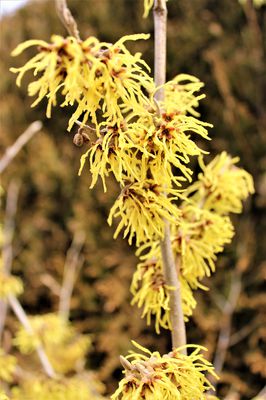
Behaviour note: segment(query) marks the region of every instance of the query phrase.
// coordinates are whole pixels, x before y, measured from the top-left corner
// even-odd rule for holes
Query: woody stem
[[[167,285],[174,287],[176,289],[170,292],[170,316],[172,328],[171,334],[172,336],[172,347],[174,348],[186,345],[186,335],[183,311],[182,310],[181,287],[179,276],[179,267],[180,263],[175,261],[174,255],[172,250],[171,241],[170,226],[169,222],[165,219],[165,231],[164,238],[161,242],[161,251],[165,278]],[[154,64],[155,76],[154,76],[156,87],[163,85],[166,79],[166,38],[167,16],[166,0],[155,0],[153,14],[154,14],[155,48],[155,59]],[[164,91],[162,87],[156,92],[155,97],[156,101],[161,102],[164,98]],[[186,354],[186,348],[182,352]]]

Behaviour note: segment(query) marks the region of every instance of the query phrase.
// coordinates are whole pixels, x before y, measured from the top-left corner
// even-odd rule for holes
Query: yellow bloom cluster
[[[12,275],[7,274],[2,271],[1,272],[1,267],[0,270],[0,299],[5,299],[10,295],[18,296],[19,295],[23,292],[23,286],[22,282],[19,278]]]
[[[155,185],[153,180],[147,180],[143,182],[135,182],[124,187],[119,197],[114,204],[110,211],[108,222],[111,225],[113,217],[121,216],[121,220],[114,234],[115,239],[125,225],[124,238],[129,234],[128,240],[131,245],[135,233],[137,246],[142,242],[144,242],[158,238],[162,238],[164,234],[164,224],[163,217],[173,222],[174,222],[178,219],[179,211],[177,207],[171,202],[176,197],[167,197],[163,194],[168,192],[160,185]]]
[[[0,391],[0,400],[10,400],[9,396],[8,398],[7,396],[4,392]]]
[[[140,88],[150,92],[154,88],[152,80],[143,68],[150,69],[142,59],[140,53],[133,55],[125,48],[124,41],[131,40],[147,39],[149,35],[140,34],[126,36],[113,44],[98,41],[96,37],[90,37],[84,41],[80,41],[73,37],[64,38],[57,35],[52,36],[50,43],[40,40],[29,40],[17,46],[11,55],[16,56],[31,46],[38,46],[39,52],[21,68],[11,68],[12,72],[18,73],[17,82],[19,86],[24,75],[28,71],[33,70],[34,76],[40,76],[37,80],[29,84],[28,91],[30,96],[39,95],[32,106],[36,105],[44,98],[48,98],[47,117],[51,117],[51,108],[57,104],[57,92],[61,92],[65,99],[61,106],[78,105],[69,122],[69,131],[78,118],[82,115],[84,124],[89,117],[97,125],[97,110],[102,110],[104,119],[122,119],[121,107],[127,106],[139,108],[147,99]]]
[[[235,166],[237,159],[231,157],[224,152],[206,166],[201,162],[203,172],[199,174],[199,180],[185,190],[182,195],[184,199],[179,209],[181,213],[175,223],[171,223],[171,242],[180,278],[183,314],[186,318],[190,316],[196,304],[192,291],[198,288],[207,289],[200,281],[206,276],[208,277],[214,272],[217,253],[222,252],[226,244],[231,242],[235,230],[227,213],[231,212],[240,213],[242,206],[242,202],[254,190],[252,178],[245,170]],[[143,309],[142,316],[147,318],[148,325],[151,320],[151,316],[154,315],[156,332],[159,333],[160,327],[171,328],[169,310],[169,290],[164,280],[158,278],[163,276],[162,260],[159,241],[151,243],[147,242],[140,247],[137,252],[141,259],[133,278],[131,289],[133,296],[132,303]],[[159,288],[155,285],[154,282],[159,282]]]
[[[151,316],[155,315],[155,329],[157,333],[160,333],[160,327],[167,329],[171,329],[171,325],[169,313],[170,308],[169,303],[170,300],[169,291],[176,289],[165,284],[165,280],[161,266],[157,259],[153,260],[149,260],[138,264],[137,269],[133,276],[130,292],[134,295],[131,305],[137,304],[139,308],[143,307],[142,318],[147,317],[147,324],[150,325],[151,321]]]
[[[2,348],[0,348],[0,380],[7,382],[12,382],[13,378],[13,375],[15,371],[16,365],[16,359],[14,356],[5,354]],[[0,398],[1,400],[1,396]]]
[[[202,208],[215,212],[221,215],[225,215],[229,213],[240,213],[242,210],[242,201],[246,199],[248,195],[254,193],[254,186],[252,176],[245,170],[234,165],[239,161],[238,157],[233,158],[225,152],[223,152],[216,157],[206,166],[203,162],[202,158],[198,159],[203,172],[199,174],[199,180],[189,187],[187,191],[187,195],[192,194],[190,198],[194,203],[202,203]]]
[[[223,251],[225,244],[230,243],[234,234],[234,230],[231,221],[229,217],[223,217],[217,214],[191,206],[186,204],[183,210],[180,226],[172,226],[172,246],[175,254],[181,254],[181,271],[182,275],[192,288],[203,287],[198,281],[205,276],[209,277],[215,269],[216,254]]]
[[[208,398],[206,393],[212,386],[204,374],[207,373],[217,377],[214,372],[212,365],[206,360],[200,352],[205,348],[198,346],[187,346],[192,348],[192,353],[188,356],[181,353],[182,348],[178,348],[169,353],[162,356],[157,352],[151,352],[135,342],[132,343],[144,353],[132,353],[125,358],[121,357],[121,361],[125,369],[124,370],[125,377],[121,380],[118,388],[115,393],[111,396],[111,400],[137,400],[141,399],[146,400],[200,400]]]
[[[120,208],[121,222],[115,236],[125,226],[125,235],[129,234],[130,244],[135,235],[137,244],[155,238],[162,238],[162,216],[173,222],[171,213],[163,213],[162,203],[168,203],[171,211],[170,203],[165,197],[165,193],[171,193],[178,197],[179,193],[178,186],[186,179],[191,180],[192,172],[187,165],[191,156],[199,155],[204,153],[191,138],[191,133],[195,133],[208,140],[208,133],[206,127],[211,125],[202,122],[196,118],[185,114],[198,104],[198,99],[193,93],[201,88],[201,84],[196,78],[184,74],[165,86],[169,92],[168,100],[160,106],[164,108],[170,107],[171,112],[159,114],[155,104],[150,104],[151,108],[136,112],[130,111],[123,121],[112,124],[101,123],[97,133],[98,138],[81,158],[80,174],[88,158],[92,175],[91,188],[95,185],[100,176],[106,192],[106,183],[105,178],[112,172],[123,189],[110,214],[109,221],[111,222],[114,209]],[[185,103],[174,104],[172,92],[174,87],[177,90],[181,99]],[[134,188],[135,195],[132,202],[132,196],[128,196],[128,185],[124,183],[130,182],[131,192]],[[150,206],[153,208],[151,216],[155,223],[150,223],[145,215],[150,215]],[[155,195],[153,188],[159,185],[166,190],[156,190]],[[178,174],[173,172],[174,167]],[[128,200],[125,202],[125,193]],[[184,89],[180,83],[184,84]]]
[[[33,45],[39,46],[39,53],[23,67],[11,70],[19,73],[17,80],[18,85],[26,71],[31,70],[38,79],[29,85],[29,95],[39,94],[34,106],[46,96],[48,100],[47,115],[51,115],[51,107],[55,105],[58,91],[66,98],[61,106],[78,105],[70,120],[68,129],[81,117],[81,128],[89,118],[96,127],[88,127],[95,135],[89,139],[90,147],[81,159],[80,174],[87,160],[92,174],[91,189],[101,178],[105,192],[107,188],[106,178],[112,174],[121,187],[121,192],[110,211],[108,222],[110,226],[118,216],[119,221],[114,234],[115,239],[122,230],[130,244],[135,243],[140,248],[141,260],[133,279],[131,290],[134,296],[132,303],[144,308],[143,314],[149,322],[154,314],[157,333],[161,327],[171,328],[169,313],[169,299],[171,288],[167,286],[163,278],[163,269],[159,242],[164,238],[165,220],[169,221],[171,226],[171,239],[178,270],[180,275],[183,311],[186,317],[190,316],[195,305],[193,290],[199,287],[206,289],[201,283],[202,278],[211,274],[215,268],[216,254],[222,251],[226,243],[230,242],[234,233],[228,213],[242,211],[242,202],[254,189],[251,176],[244,170],[236,166],[237,158],[232,158],[224,152],[207,165],[203,164],[202,157],[205,152],[195,143],[194,138],[209,140],[208,131],[211,125],[199,120],[198,105],[205,95],[199,93],[203,85],[197,78],[186,74],[181,74],[157,89],[152,79],[148,74],[149,69],[138,53],[132,56],[123,43],[128,40],[148,39],[148,35],[141,34],[124,37],[114,44],[102,43],[92,36],[84,41],[69,37],[53,36],[51,44],[41,41],[29,41],[15,48],[14,56]],[[199,156],[202,172],[195,183],[181,192],[182,181],[191,181],[192,171],[188,164],[193,156]],[[164,99],[157,102],[154,98],[156,90],[164,89]],[[153,5],[153,0],[144,0],[145,17]],[[176,203],[181,199],[182,203],[179,208]]]
[[[90,345],[90,338],[86,335],[78,335],[70,324],[62,319],[57,315],[52,313],[46,315],[30,317],[30,322],[35,335],[29,334],[22,326],[17,332],[13,343],[19,348],[22,353],[27,354],[33,352],[38,345],[42,344],[51,363],[55,370],[60,373],[65,373],[78,369],[76,368],[85,363],[85,356]]]
[[[75,400],[73,399],[82,400],[103,400],[103,398],[92,385],[90,378],[89,376],[83,378],[63,378],[59,380],[51,380],[38,377],[26,380],[22,383],[20,387],[16,387],[12,389],[11,400],[60,400]]]
[[[116,231],[115,236],[125,227],[125,237],[128,233],[130,244],[136,238],[137,245],[148,240],[162,238],[164,234],[162,217],[173,222],[173,216],[178,214],[169,200],[164,195],[171,193],[178,197],[180,192],[176,189],[186,179],[191,180],[192,171],[188,166],[191,156],[198,156],[204,152],[192,140],[191,135],[195,134],[209,140],[207,129],[211,125],[200,121],[195,109],[204,95],[196,93],[204,86],[197,78],[182,73],[164,85],[165,101],[158,103],[153,99],[156,89],[153,80],[148,74],[149,68],[138,53],[132,56],[123,43],[128,40],[148,39],[148,35],[140,34],[123,37],[114,44],[100,42],[93,36],[84,41],[69,37],[53,36],[50,44],[40,40],[31,40],[21,44],[12,53],[16,56],[29,47],[38,46],[39,53],[20,68],[11,68],[12,72],[18,73],[17,82],[19,86],[25,73],[32,70],[36,80],[30,83],[28,89],[30,96],[38,95],[33,107],[44,98],[48,98],[47,117],[51,116],[51,108],[57,104],[57,93],[63,94],[64,100],[61,106],[78,105],[69,122],[69,130],[80,117],[84,125],[89,118],[95,125],[96,140],[90,142],[91,146],[81,159],[80,174],[88,158],[92,175],[92,188],[101,177],[106,192],[106,178],[112,173],[122,187],[122,193],[114,205],[109,218],[110,224],[114,213],[121,216],[121,221]],[[131,186],[129,192],[135,195],[125,196],[129,183]],[[146,9],[153,4],[145,4]],[[161,187],[154,192],[153,187]]]

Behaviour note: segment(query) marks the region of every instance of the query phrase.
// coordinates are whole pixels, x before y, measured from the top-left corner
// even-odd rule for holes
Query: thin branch
[[[80,257],[80,253],[85,241],[85,232],[78,232],[75,236],[69,249],[67,253],[66,259],[64,267],[64,272],[63,281],[60,293],[59,310],[59,315],[66,320],[68,320],[70,308],[70,303],[75,281],[79,270],[81,266],[84,261],[84,259]]]
[[[17,210],[18,198],[21,183],[15,180],[12,180],[8,187],[7,191],[6,206],[5,216],[3,230],[3,255],[2,253],[3,259],[3,269],[5,273],[9,273],[11,269],[13,258],[13,254],[12,243],[14,235],[15,227],[15,218]]]
[[[243,328],[231,335],[230,340],[230,347],[235,345],[251,334],[251,332],[256,330],[257,329],[259,325],[255,325],[254,327],[251,323],[251,325],[247,325],[243,327]]]
[[[165,233],[164,238],[161,242],[161,250],[163,263],[164,273],[167,285],[175,287],[175,290],[170,292],[170,316],[172,327],[172,344],[173,348],[179,347],[186,344],[186,335],[184,319],[182,308],[181,291],[181,285],[178,277],[179,271],[179,263],[176,265],[171,245],[171,241],[170,226],[169,222],[165,219]],[[166,75],[166,37],[167,15],[166,0],[155,0],[153,13],[154,13],[155,45],[155,60],[154,64],[155,74],[155,83],[157,87],[162,85],[165,83]],[[155,93],[155,99],[158,103],[164,99],[164,92],[162,87]],[[184,349],[182,353],[186,353],[186,349]]]
[[[9,164],[26,143],[42,128],[42,123],[39,121],[35,121],[26,129],[24,133],[22,133],[13,145],[7,149],[4,155],[0,160],[0,174],[4,171]]]
[[[61,21],[70,35],[74,37],[78,40],[80,40],[80,37],[76,22],[72,14],[67,5],[67,4],[66,0],[55,0],[56,4],[56,7],[58,15]]]
[[[254,400],[256,399],[260,400],[258,399],[265,399],[266,397],[266,386],[264,386],[264,388],[255,396]]]
[[[34,335],[34,332],[32,328],[28,318],[24,310],[19,302],[15,296],[9,294],[8,299],[9,303],[13,311],[22,325],[29,334]],[[57,376],[56,375],[52,366],[48,358],[42,345],[38,345],[36,349],[39,359],[46,374],[51,378],[55,378]]]
[[[223,369],[226,357],[227,351],[230,345],[231,332],[232,326],[232,320],[233,316],[241,291],[242,284],[241,281],[241,271],[235,270],[233,275],[232,275],[229,295],[224,307],[223,314],[221,320],[221,326],[218,338],[218,340],[213,363],[215,371],[219,375]],[[215,388],[217,384],[216,380],[215,380],[210,376],[209,378],[212,384]]]
[[[15,216],[17,211],[18,193],[19,195],[20,183],[14,180],[9,184],[7,191],[6,208],[4,221],[3,232],[2,260],[2,269],[3,273],[8,275],[10,272],[13,260],[13,250],[12,243],[14,235],[15,225]],[[7,311],[7,301],[1,299],[0,304],[0,342],[1,340],[3,331],[5,323]]]
[[[79,120],[76,120],[75,123],[82,128],[86,128],[88,131],[97,132],[97,129],[96,128],[80,122]]]

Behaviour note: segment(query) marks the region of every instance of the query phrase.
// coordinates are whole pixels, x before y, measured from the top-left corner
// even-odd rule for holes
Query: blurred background
[[[19,90],[15,84],[15,75],[8,71],[11,66],[22,66],[36,50],[30,49],[17,58],[11,58],[10,53],[20,42],[34,38],[49,41],[52,34],[67,35],[58,18],[52,0],[19,1],[1,1],[0,149],[1,155],[32,122],[38,119],[43,122],[43,129],[26,145],[7,169],[1,181],[3,189],[2,219],[5,218],[8,194],[16,187],[18,194],[13,245],[13,272],[24,280],[25,293],[19,298],[28,314],[41,314],[57,310],[66,257],[74,237],[82,250],[77,253],[79,273],[71,300],[70,319],[81,332],[91,334],[93,345],[87,359],[87,367],[96,371],[101,381],[105,383],[107,395],[113,391],[121,374],[118,355],[127,353],[132,338],[150,349],[163,353],[170,350],[170,334],[164,330],[159,337],[152,326],[148,328],[138,309],[130,306],[130,281],[136,265],[135,249],[120,238],[115,241],[111,238],[115,229],[107,225],[108,212],[120,190],[114,183],[105,195],[100,182],[93,190],[89,190],[90,176],[88,169],[78,178],[79,161],[86,148],[76,148],[72,142],[75,129],[70,133],[66,132],[70,110],[57,108],[53,110],[52,120],[46,120],[44,102],[33,109],[29,107],[33,99],[27,97],[28,74]],[[256,7],[252,1],[240,2],[236,0],[196,0],[190,1],[168,0],[168,80],[181,72],[195,75],[205,83],[204,91],[207,95],[200,108],[202,120],[215,124],[211,134],[213,141],[201,145],[210,152],[209,160],[223,150],[241,158],[240,164],[254,176],[256,193],[245,205],[243,214],[234,218],[236,234],[232,244],[218,257],[216,274],[205,282],[210,291],[196,293],[197,305],[193,316],[187,324],[189,342],[204,345],[209,349],[207,357],[215,363],[221,377],[218,387],[218,396],[233,400],[250,399],[263,389],[266,374],[265,349],[266,324],[265,317],[266,296],[263,287],[266,271],[265,251],[266,209],[266,84],[265,63],[266,27],[266,6]],[[142,20],[143,4],[142,0],[67,0],[83,39],[93,34],[103,41],[114,42],[123,35],[144,32],[154,33],[152,17]],[[128,45],[132,51],[141,51],[149,65],[153,65],[153,44],[151,40]],[[6,329],[12,331],[14,325],[13,316],[8,314]]]

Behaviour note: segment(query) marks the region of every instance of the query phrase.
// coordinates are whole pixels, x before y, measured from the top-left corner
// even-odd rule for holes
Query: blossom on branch
[[[164,218],[175,223],[178,219],[180,211],[172,201],[176,199],[176,196],[166,197],[165,193],[171,194],[171,189],[165,189],[162,185],[154,184],[154,180],[147,180],[142,182],[134,182],[126,185],[112,207],[108,219],[109,226],[112,224],[113,218],[120,217],[121,219],[115,231],[114,237],[115,239],[124,227],[124,237],[128,236],[128,241],[130,245],[135,237],[137,246],[150,240],[162,239],[164,235]]]
[[[69,131],[77,119],[81,117],[84,124],[90,117],[93,123],[98,124],[97,111],[101,110],[104,118],[115,118],[122,119],[122,109],[125,105],[138,108],[148,100],[143,91],[150,92],[155,89],[152,79],[147,73],[150,69],[141,57],[140,52],[133,55],[125,47],[124,42],[130,40],[148,39],[149,35],[142,34],[125,36],[113,44],[101,42],[96,37],[90,37],[83,42],[73,37],[64,38],[58,35],[53,35],[50,43],[40,40],[29,40],[17,46],[12,55],[17,56],[30,46],[38,46],[39,52],[22,67],[18,68],[11,68],[12,72],[18,73],[17,82],[19,87],[24,74],[32,69],[36,80],[29,84],[28,91],[30,96],[39,95],[32,106],[36,105],[44,98],[48,98],[47,117],[51,117],[51,108],[57,104],[57,92],[61,93],[65,99],[61,106],[78,105],[69,122]]]
[[[203,347],[191,345],[185,347],[193,349],[191,355],[185,355],[181,353],[182,348],[176,348],[171,352],[162,356],[157,352],[152,352],[133,341],[131,342],[143,353],[132,353],[125,357],[121,357],[121,362],[124,368],[124,378],[120,381],[119,386],[115,393],[111,396],[111,400],[137,400],[141,399],[146,400],[201,400],[207,398],[207,391],[213,387],[206,377],[205,372],[217,378],[212,365],[203,356],[200,352],[205,349]]]

